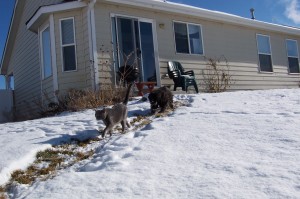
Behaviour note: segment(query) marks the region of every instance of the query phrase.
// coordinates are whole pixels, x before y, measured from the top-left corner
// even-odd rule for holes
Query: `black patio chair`
[[[171,79],[173,79],[174,85],[174,90],[175,92],[177,87],[181,87],[183,91],[186,91],[186,93],[189,86],[194,86],[196,93],[198,93],[198,87],[196,82],[195,75],[193,70],[188,71],[184,71],[184,69],[180,63],[181,62],[173,61],[169,61],[168,64],[168,74]]]

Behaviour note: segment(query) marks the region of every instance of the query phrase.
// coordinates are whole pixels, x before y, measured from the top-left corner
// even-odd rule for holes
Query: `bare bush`
[[[105,47],[105,45],[101,45],[99,57],[99,61],[100,71],[110,71],[110,70],[115,68],[114,75],[118,75],[117,81],[116,84],[121,87],[125,87],[126,83],[128,83],[128,79],[132,79],[132,71],[135,70],[139,70],[138,64],[140,59],[136,56],[135,51],[133,51],[127,54],[119,49],[118,45],[116,45],[115,50],[113,50],[109,47]],[[123,64],[119,68],[116,63],[116,60]],[[107,79],[111,77],[105,77],[105,75],[104,75],[103,79]]]
[[[59,102],[51,102],[46,105],[40,106],[40,113],[41,117],[53,116],[64,111],[78,111],[86,109],[91,109],[96,108],[100,106],[107,105],[112,105],[119,102],[123,101],[126,93],[126,87],[114,88],[108,87],[98,91],[88,90],[69,89],[67,93],[63,95],[57,96]]]
[[[94,91],[88,90],[85,91],[73,89],[69,91],[65,99],[66,102],[62,102],[67,104],[67,109],[71,111],[76,111],[90,108],[94,108],[105,105],[112,105],[119,102],[123,101],[126,89],[127,88],[120,87],[122,88],[113,88],[109,87],[98,91]]]
[[[228,62],[225,56],[221,56],[220,58],[216,59],[210,58],[206,58],[206,69],[202,70],[203,80],[206,92],[214,93],[227,91],[233,83],[232,75],[230,73],[230,67]]]

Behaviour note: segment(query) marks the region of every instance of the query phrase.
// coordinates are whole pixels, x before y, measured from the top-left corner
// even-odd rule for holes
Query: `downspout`
[[[58,95],[57,97],[58,91],[58,79],[57,66],[56,59],[57,61],[56,54],[56,49],[55,32],[54,17],[53,12],[50,16],[49,21],[50,32],[51,52],[52,73],[53,83],[54,101],[57,102],[58,102]]]
[[[94,91],[99,90],[99,74],[98,65],[97,50],[96,35],[95,20],[95,16],[94,7],[97,0],[91,0],[88,5],[88,14],[87,12],[88,18],[88,22],[89,42],[89,46],[90,58],[91,74],[92,86]]]

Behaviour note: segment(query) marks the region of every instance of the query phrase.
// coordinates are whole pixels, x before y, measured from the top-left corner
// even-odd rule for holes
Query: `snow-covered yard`
[[[188,106],[183,106],[177,109],[167,117],[155,118],[152,123],[136,131],[132,130],[123,135],[119,134],[100,142],[95,145],[96,152],[92,158],[80,162],[64,170],[60,170],[55,177],[46,181],[37,181],[31,186],[22,185],[13,190],[10,197],[19,198],[131,198],[249,198],[300,198],[300,89],[253,91],[230,92],[218,94],[175,95],[176,100],[188,102]],[[36,152],[72,138],[85,138],[98,136],[98,124],[91,109],[80,113],[66,113],[56,117],[16,123],[0,124],[0,186],[9,180],[11,172],[17,169],[24,169],[34,161]],[[129,105],[129,119],[132,120],[136,114],[147,114],[149,110],[149,102],[131,101]]]

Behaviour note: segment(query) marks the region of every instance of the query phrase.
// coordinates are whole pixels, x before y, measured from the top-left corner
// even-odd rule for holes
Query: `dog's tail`
[[[124,100],[123,103],[123,104],[127,105],[127,104],[129,100],[129,96],[131,89],[133,85],[133,83],[130,83],[127,89],[126,95]]]

